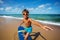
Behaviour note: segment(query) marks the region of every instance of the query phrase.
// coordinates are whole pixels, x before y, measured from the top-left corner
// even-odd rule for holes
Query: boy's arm
[[[45,26],[42,24],[38,22],[31,19],[29,20],[33,23],[31,24],[34,24],[46,30],[54,30],[52,28]]]

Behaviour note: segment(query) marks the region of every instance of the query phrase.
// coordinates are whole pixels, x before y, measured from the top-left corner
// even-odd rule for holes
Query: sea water
[[[29,14],[29,17],[35,20],[37,20],[41,22],[45,22],[48,23],[46,22],[50,23],[48,22],[54,23],[58,23],[60,26],[60,14]],[[21,19],[23,18],[23,15],[21,14],[0,14],[0,18],[1,16],[6,17],[7,17],[7,16],[12,18],[13,17]]]

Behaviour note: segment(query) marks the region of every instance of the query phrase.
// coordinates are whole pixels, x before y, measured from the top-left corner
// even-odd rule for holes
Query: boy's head
[[[27,18],[29,14],[29,11],[26,9],[25,8],[22,12],[24,18]]]
[[[25,9],[21,12],[23,13],[24,12],[28,13],[30,12],[26,9]]]

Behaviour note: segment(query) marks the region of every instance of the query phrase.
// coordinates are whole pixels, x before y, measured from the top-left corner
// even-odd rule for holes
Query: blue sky
[[[0,0],[0,14],[21,14],[21,13],[23,9],[28,9],[31,15],[32,14],[60,14],[60,0]]]

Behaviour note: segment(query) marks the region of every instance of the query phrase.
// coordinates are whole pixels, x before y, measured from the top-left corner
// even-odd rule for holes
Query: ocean
[[[48,22],[46,21],[56,23],[60,23],[60,14],[29,14],[29,17],[35,20],[36,20],[40,21],[39,20],[44,22]],[[5,16],[6,18],[6,16],[10,17],[23,18],[23,15],[21,14],[0,14],[0,16]]]

